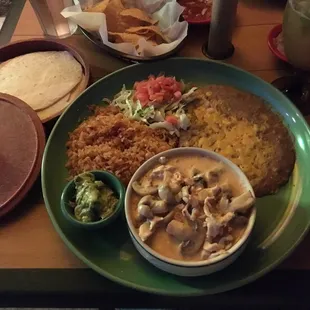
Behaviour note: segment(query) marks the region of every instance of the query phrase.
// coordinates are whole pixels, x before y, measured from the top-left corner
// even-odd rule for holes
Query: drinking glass
[[[285,53],[290,63],[296,68],[303,70],[310,70],[310,0],[288,0],[284,14],[283,25],[283,33],[284,47]]]
[[[41,25],[43,31],[45,35],[52,38],[57,39],[65,38],[72,35],[77,29],[77,25],[72,22],[68,19],[64,18],[60,13],[64,8],[71,6],[75,4],[73,0],[30,0],[32,6],[34,10]]]

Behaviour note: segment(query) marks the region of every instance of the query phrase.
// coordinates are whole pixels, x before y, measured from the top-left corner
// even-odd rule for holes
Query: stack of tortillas
[[[0,92],[14,96],[22,100],[38,113],[41,120],[47,116],[65,108],[70,102],[74,94],[80,92],[79,86],[83,78],[83,70],[81,65],[68,51],[47,51],[45,52],[35,52],[16,57],[0,64]]]

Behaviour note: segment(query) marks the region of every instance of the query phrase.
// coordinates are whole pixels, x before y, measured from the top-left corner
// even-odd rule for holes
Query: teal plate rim
[[[117,70],[105,76],[94,83],[81,93],[79,97],[69,106],[66,109],[56,122],[47,142],[42,162],[42,168],[41,179],[43,195],[47,211],[52,222],[58,234],[69,249],[82,261],[88,266],[101,275],[112,281],[125,286],[131,288],[144,292],[167,296],[183,297],[196,296],[200,296],[221,293],[230,290],[232,290],[250,283],[261,277],[277,266],[286,258],[291,254],[296,247],[303,239],[307,233],[310,227],[310,220],[308,220],[298,237],[292,245],[279,257],[270,264],[259,271],[235,282],[224,285],[219,289],[216,288],[212,290],[192,292],[188,293],[170,292],[160,288],[151,288],[122,279],[108,272],[103,270],[88,259],[69,241],[54,217],[51,207],[47,198],[47,191],[45,185],[45,170],[44,168],[47,154],[52,137],[59,123],[65,114],[84,93],[88,91],[103,80],[121,72],[136,67],[147,66],[144,64],[134,64]],[[239,68],[233,65],[228,64],[212,60],[198,58],[178,57],[174,57],[160,62],[175,61],[173,60],[182,61],[195,61],[208,62],[234,70],[250,77],[266,87],[270,87],[269,83],[245,70]],[[306,129],[305,134],[308,137],[307,142],[308,149],[310,150],[310,129],[305,119],[301,116],[299,111],[280,91],[274,88],[274,91],[290,105],[290,109],[297,115],[302,126]]]

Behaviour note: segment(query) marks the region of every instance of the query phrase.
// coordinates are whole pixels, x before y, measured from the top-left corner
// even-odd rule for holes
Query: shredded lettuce
[[[190,125],[190,121],[186,114],[184,107],[195,99],[195,96],[192,96],[197,89],[197,87],[190,87],[182,81],[182,95],[180,99],[176,101],[156,108],[153,104],[143,108],[139,100],[134,100],[134,90],[127,90],[124,84],[122,89],[115,97],[111,103],[113,105],[119,107],[122,113],[129,118],[144,122],[154,128],[166,128],[171,133],[179,134],[179,129],[187,130]],[[165,121],[167,115],[177,116],[178,120],[178,124],[173,125]]]

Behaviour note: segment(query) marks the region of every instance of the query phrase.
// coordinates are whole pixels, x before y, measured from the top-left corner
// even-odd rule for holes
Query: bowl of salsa
[[[208,24],[211,22],[212,0],[178,0],[179,4],[183,6],[184,10],[182,16],[186,22],[187,21],[190,24]]]

